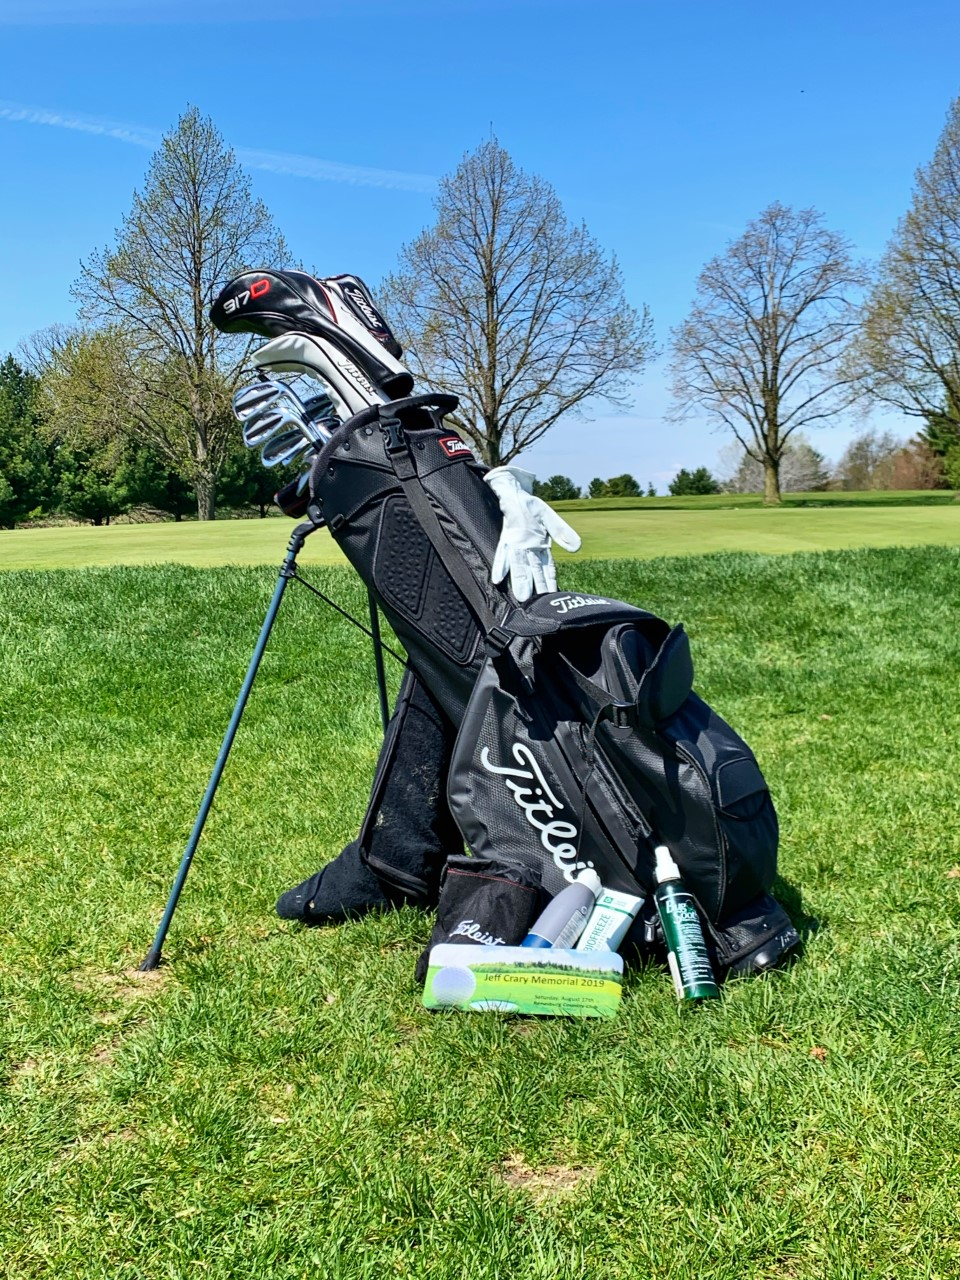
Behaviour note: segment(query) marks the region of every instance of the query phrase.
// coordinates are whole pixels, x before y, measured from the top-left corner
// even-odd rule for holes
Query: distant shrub
[[[693,471],[689,471],[685,468],[681,469],[669,484],[669,491],[672,496],[681,496],[715,494],[720,492],[720,486],[706,467],[701,466]]]

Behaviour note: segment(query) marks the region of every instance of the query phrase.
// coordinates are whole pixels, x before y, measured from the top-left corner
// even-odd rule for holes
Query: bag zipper
[[[619,780],[614,777],[595,747],[593,755],[593,769],[613,804],[624,816],[628,830],[631,826],[635,829],[630,833],[638,855],[643,841],[649,843],[653,829],[623,790]],[[608,845],[631,878],[645,895],[651,889],[641,881],[636,865],[631,865],[620,851],[619,844],[610,831],[595,803],[588,793],[589,775],[584,779],[583,796],[597,824],[605,835]],[[577,723],[577,734],[580,747],[586,760],[586,733],[582,723]],[[574,776],[579,779],[577,768],[571,766]]]

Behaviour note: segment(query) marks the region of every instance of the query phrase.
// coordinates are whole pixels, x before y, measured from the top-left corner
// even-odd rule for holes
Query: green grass
[[[563,500],[552,504],[561,510],[710,510],[756,508],[763,507],[762,493],[732,494],[723,493],[712,495],[637,497]],[[955,491],[939,490],[898,491],[868,490],[795,493],[785,493],[782,497],[783,506],[789,508],[834,507],[851,507],[944,506],[958,500]]]
[[[634,559],[728,551],[771,552],[933,544],[960,546],[960,507],[949,495],[935,494],[938,503],[919,505],[899,502],[905,495],[826,495],[813,498],[891,498],[888,502],[827,503],[813,508],[790,503],[779,509],[766,509],[750,497],[739,506],[730,506],[730,497],[657,500],[605,500],[595,503],[557,503],[584,538],[580,558],[627,557]],[[203,566],[280,563],[293,524],[283,519],[249,520],[50,528],[0,532],[0,567],[9,569],[70,568],[120,564],[138,565],[173,562]],[[301,557],[303,564],[344,564],[344,558],[325,530],[310,536]]]
[[[563,586],[626,597],[689,625],[700,690],[754,745],[773,787],[783,826],[780,893],[806,935],[806,955],[787,972],[730,985],[719,1004],[678,1014],[666,973],[652,968],[628,975],[621,1018],[608,1024],[426,1014],[411,975],[431,921],[414,910],[310,932],[277,921],[274,896],[335,853],[357,830],[380,736],[367,641],[294,587],[288,595],[173,928],[164,968],[153,978],[136,976],[189,830],[274,582],[266,569],[169,567],[0,574],[0,1277],[164,1278],[502,1280],[934,1280],[960,1275],[957,942],[960,847],[956,744],[960,736],[960,551],[928,548],[565,565]],[[359,611],[364,593],[344,569],[314,571],[323,586]]]

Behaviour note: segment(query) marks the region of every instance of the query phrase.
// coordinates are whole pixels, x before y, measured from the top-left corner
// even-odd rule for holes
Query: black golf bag
[[[408,678],[423,686],[457,732],[449,761],[443,761],[448,806],[471,853],[534,868],[548,893],[556,893],[585,867],[594,867],[607,887],[640,894],[653,887],[653,846],[667,843],[714,936],[721,963],[729,964],[790,927],[785,915],[768,894],[776,871],[777,820],[767,786],[749,746],[692,691],[693,667],[685,630],[621,601],[557,591],[538,596],[523,607],[490,581],[490,569],[500,532],[501,510],[470,450],[441,421],[453,398],[424,396],[366,410],[341,426],[313,465],[310,490],[315,510],[376,598],[410,658]],[[421,883],[368,848],[403,735],[406,711],[403,706],[382,754],[359,853],[382,880],[415,897],[430,898],[439,866],[427,867]]]
[[[501,509],[470,449],[442,420],[457,404],[454,396],[420,395],[365,409],[337,427],[313,463],[309,484],[311,518],[324,524],[376,599],[408,655],[408,667],[378,763],[368,812],[357,842],[341,854],[383,890],[384,899],[435,905],[444,862],[466,843],[473,855],[513,863],[537,875],[548,893],[556,893],[585,867],[595,868],[605,886],[642,896],[653,887],[654,845],[667,843],[710,931],[720,965],[728,969],[792,932],[789,919],[769,894],[776,870],[778,826],[767,785],[748,745],[692,691],[693,667],[686,633],[638,607],[601,597],[549,591],[522,605],[490,579],[501,528]],[[349,902],[350,884],[345,882],[341,916],[378,899]],[[303,887],[303,919],[311,919],[310,889]],[[306,885],[337,868],[338,859]]]

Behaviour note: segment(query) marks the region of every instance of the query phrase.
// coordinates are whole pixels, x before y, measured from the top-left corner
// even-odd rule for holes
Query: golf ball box
[[[622,994],[623,958],[612,951],[576,951],[572,949],[440,944],[431,950],[423,997],[424,1006],[430,1010],[457,1009],[465,1011],[512,1013],[541,1016],[616,1017]]]

